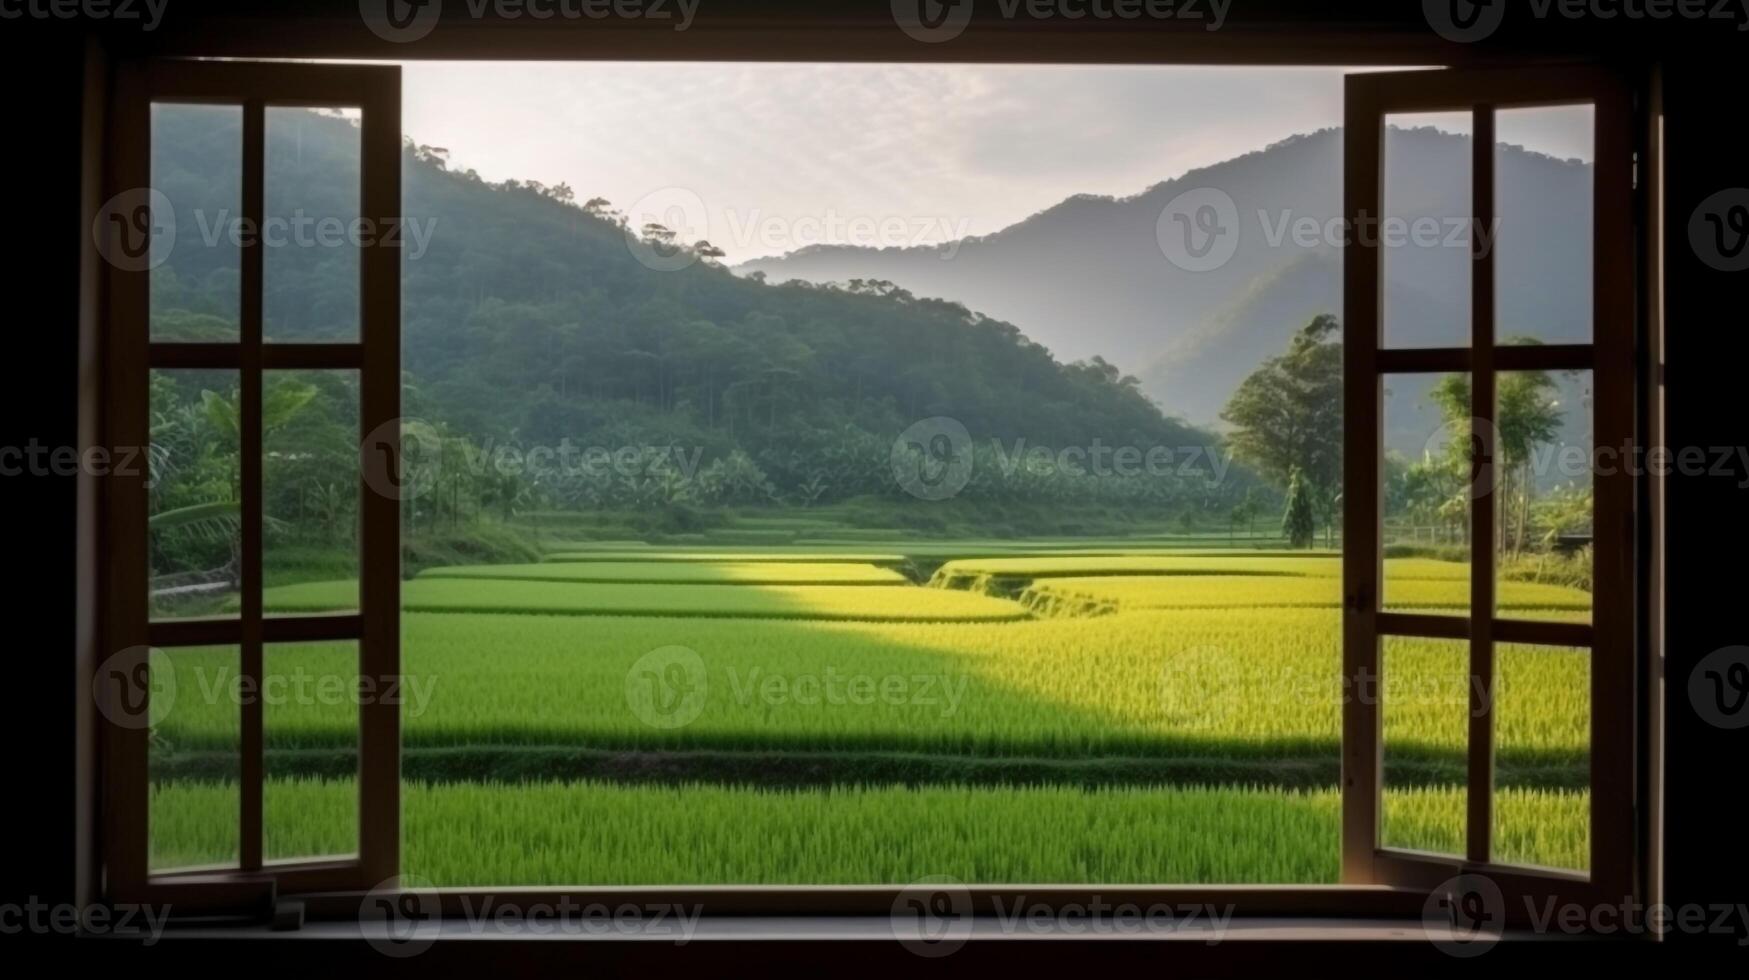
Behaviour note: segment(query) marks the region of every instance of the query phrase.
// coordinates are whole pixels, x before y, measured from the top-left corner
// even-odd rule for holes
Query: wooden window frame
[[[142,470],[108,478],[103,644],[119,653],[105,665],[136,679],[150,650],[225,644],[240,650],[239,678],[259,692],[266,643],[357,641],[363,690],[382,691],[399,673],[399,501],[367,487],[367,467],[381,467],[399,451],[400,379],[400,252],[398,234],[379,234],[359,243],[359,339],[348,343],[267,342],[263,336],[264,243],[257,233],[240,237],[239,336],[234,343],[187,343],[151,340],[149,270],[110,268],[106,424],[112,445],[145,447],[150,442],[148,377],[151,369],[221,369],[237,371],[240,389],[240,613],[234,617],[152,620],[147,601],[147,473]],[[367,888],[393,875],[399,864],[399,706],[385,698],[360,698],[358,854],[345,859],[271,862],[264,858],[264,703],[259,696],[241,698],[239,849],[237,869],[153,872],[149,857],[149,731],[141,726],[101,725],[105,892],[116,901],[167,903],[181,912],[269,907],[279,891]],[[348,369],[359,373],[360,594],[356,613],[312,616],[265,616],[262,609],[261,392],[266,370]],[[266,113],[273,106],[348,108],[360,110],[360,218],[379,230],[399,227],[401,190],[400,73],[397,67],[304,65],[154,59],[125,62],[115,71],[110,182],[115,189],[149,187],[152,104],[234,105],[241,108],[241,220],[259,229],[264,216]]]
[[[399,719],[394,711],[365,711],[361,729],[361,833],[358,861],[281,867],[260,862],[234,872],[151,875],[146,865],[146,784],[118,791],[116,773],[144,772],[145,736],[100,725],[102,835],[91,846],[106,875],[100,893],[114,901],[174,901],[179,911],[259,907],[279,895],[298,894],[311,917],[356,918],[363,891],[399,874]],[[1053,905],[1092,900],[1231,904],[1242,916],[1334,916],[1399,920],[1420,916],[1435,881],[1458,870],[1487,870],[1513,893],[1575,887],[1607,900],[1649,895],[1641,871],[1655,842],[1646,838],[1613,855],[1598,855],[1599,839],[1617,840],[1618,817],[1593,822],[1593,874],[1587,880],[1384,852],[1376,847],[1376,801],[1373,833],[1363,839],[1367,811],[1349,808],[1350,789],[1366,765],[1352,766],[1349,729],[1364,733],[1370,719],[1350,706],[1344,716],[1345,781],[1343,819],[1343,884],[1324,886],[976,886],[966,889],[978,902],[1015,897]],[[151,344],[146,340],[146,276],[109,269],[105,286],[110,328],[102,341],[108,383],[102,394],[103,431],[112,445],[144,445],[145,365],[171,367],[350,367],[394,383],[366,386],[360,430],[399,415],[399,295],[362,312],[359,345],[263,344],[257,315],[238,345]],[[145,499],[142,481],[110,476],[99,489],[106,518],[98,551],[109,559],[102,581],[103,649],[227,642],[254,644],[244,668],[260,673],[259,644],[287,640],[358,638],[364,675],[387,679],[399,673],[399,568],[366,558],[358,617],[264,618],[253,605],[254,628],[202,621],[146,624],[144,553],[116,547],[117,541],[144,540]],[[139,61],[120,62],[114,71],[108,123],[108,191],[141,185],[126,178],[143,171],[149,146],[146,107],[152,98],[239,103],[259,107],[266,104],[363,106],[366,115],[365,155],[391,151],[399,164],[400,91],[367,102],[369,85],[336,84],[356,71],[359,79],[383,69],[365,66]],[[571,899],[586,902],[699,902],[714,914],[887,914],[906,885],[876,886],[458,888],[437,890],[438,906],[448,915],[487,900],[507,909]],[[1246,45],[1217,49],[1177,43],[1140,52],[1133,39],[1113,39],[1106,55],[1095,42],[1065,60],[1029,40],[1010,50],[994,45],[975,61],[1032,61],[1273,64],[1427,62],[1429,47],[1370,44],[1325,48],[1310,60],[1290,45]],[[247,42],[233,51],[214,34],[173,36],[148,54],[215,53],[267,57],[359,56],[348,44]],[[1515,623],[1493,636],[1610,648],[1610,663],[1634,654],[1630,632],[1603,637],[1616,615],[1603,616],[1582,634],[1557,624]],[[1358,629],[1428,630],[1426,634],[1471,639],[1469,621],[1422,623],[1374,610],[1345,614],[1345,674],[1363,663]],[[1474,370],[1470,352],[1382,351],[1357,367],[1350,329],[1349,374],[1453,369]],[[399,502],[367,492],[363,555],[398,552]],[[444,56],[519,57],[558,56],[558,48],[505,46],[500,37],[457,32],[461,49],[437,49]],[[836,42],[796,47],[777,39],[766,47],[778,57],[865,60],[873,55],[851,31]],[[366,181],[363,214],[390,218],[399,213],[399,165]],[[1618,77],[1595,67],[1575,66],[1530,71],[1543,78],[1606,86],[1612,99],[1627,97]],[[668,41],[638,36],[628,48],[593,44],[563,48],[574,59],[649,56]],[[760,56],[743,38],[691,40],[684,57],[742,59]],[[1463,107],[1476,99],[1476,71],[1422,71],[1430,87],[1459,86],[1444,102]],[[1577,350],[1561,347],[1496,357],[1496,369],[1520,357],[1524,367],[1554,368],[1577,362]],[[1594,741],[1592,759],[1618,749],[1629,763],[1646,740],[1631,728],[1601,729],[1610,742]],[[399,251],[365,249],[363,274],[399,280]],[[1614,302],[1646,273],[1629,262],[1596,281]],[[1345,596],[1376,595],[1380,569],[1345,568]],[[1361,322],[1353,294],[1356,251],[1348,250],[1345,323]],[[1593,356],[1582,364],[1618,380],[1620,345],[1611,340],[1608,364]],[[1355,96],[1369,76],[1350,78],[1348,113],[1381,105]],[[259,777],[261,748],[258,716],[244,766]],[[1348,528],[1354,528],[1367,500],[1350,494],[1345,505]],[[1611,212],[1613,228],[1626,241],[1634,215]],[[928,61],[945,53],[906,46],[907,60]],[[1623,781],[1594,775],[1593,794]],[[1618,419],[1599,411],[1599,436]],[[259,528],[251,536],[259,587]],[[1607,491],[1599,481],[1600,500],[1623,492],[1617,482]],[[1376,477],[1361,484],[1351,468],[1348,486],[1376,486]],[[1356,177],[1352,168],[1345,177],[1352,203]],[[259,803],[243,822],[259,827]],[[1377,783],[1375,726],[1371,782]],[[1630,806],[1641,792],[1627,779]],[[1349,385],[1348,408],[1355,409],[1356,386]],[[1606,677],[1600,693],[1620,692]],[[259,262],[251,273],[259,298]],[[1349,467],[1362,455],[1348,446]],[[1350,535],[1345,555],[1362,543]],[[1516,106],[1509,89],[1497,97]]]
[[[1386,847],[1381,840],[1384,697],[1350,697],[1344,708],[1343,880],[1426,888],[1465,873],[1484,874],[1500,887],[1510,912],[1524,912],[1523,898],[1550,896],[1574,904],[1618,903],[1646,895],[1638,832],[1640,659],[1637,570],[1643,565],[1636,511],[1639,479],[1625,465],[1594,473],[1593,619],[1585,624],[1502,619],[1496,607],[1496,462],[1487,451],[1476,462],[1475,481],[1490,489],[1471,498],[1471,594],[1467,617],[1397,613],[1383,609],[1382,499],[1383,383],[1388,374],[1469,374],[1474,439],[1491,448],[1497,375],[1509,371],[1592,371],[1595,446],[1616,448],[1639,444],[1641,369],[1637,366],[1633,106],[1621,79],[1597,67],[1465,69],[1352,75],[1347,81],[1345,142],[1345,214],[1352,228],[1383,215],[1384,122],[1389,113],[1472,112],[1471,217],[1478,226],[1494,222],[1495,112],[1500,109],[1585,104],[1594,105],[1592,343],[1500,346],[1495,331],[1495,250],[1472,248],[1469,346],[1410,349],[1385,347],[1380,243],[1356,239],[1345,249],[1344,674],[1350,692],[1378,687],[1384,637],[1460,640],[1470,644],[1466,852],[1454,857]],[[1495,649],[1497,642],[1584,648],[1591,653],[1589,872],[1526,868],[1493,861]]]

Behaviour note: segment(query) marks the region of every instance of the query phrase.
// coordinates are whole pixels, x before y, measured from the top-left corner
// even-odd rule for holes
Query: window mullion
[[[262,633],[262,552],[263,548],[262,453],[263,370],[262,365],[264,248],[259,234],[244,235],[241,250],[240,411],[239,416],[241,555],[241,677],[240,868],[257,871],[263,864],[264,705],[259,695],[264,668]],[[242,170],[242,215],[245,229],[261,229],[265,208],[264,139],[265,109],[259,98],[244,103]]]
[[[1496,671],[1494,642],[1497,491],[1499,473],[1495,359],[1495,269],[1490,243],[1495,211],[1495,113],[1492,104],[1474,106],[1472,133],[1471,391],[1472,438],[1471,523],[1471,611],[1467,802],[1467,859],[1480,864],[1491,860],[1494,767],[1493,692]]]

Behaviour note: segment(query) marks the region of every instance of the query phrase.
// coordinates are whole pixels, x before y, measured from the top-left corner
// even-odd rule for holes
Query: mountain
[[[602,201],[532,182],[491,183],[449,168],[443,152],[409,143],[404,154],[403,343],[407,410],[477,443],[594,447],[685,447],[711,461],[752,459],[780,498],[825,501],[895,491],[889,456],[897,436],[919,420],[949,415],[981,446],[992,440],[1041,446],[1210,446],[1214,437],[1166,416],[1127,379],[1106,367],[1064,364],[1011,324],[950,301],[920,297],[886,282],[861,282],[843,287],[757,283],[680,247],[681,269],[647,261],[662,242],[630,232]],[[236,336],[238,250],[212,229],[237,210],[239,113],[163,105],[154,109],[153,178],[178,213],[168,262],[153,272],[152,330],[158,339],[220,339]],[[302,111],[272,118],[267,140],[268,210],[317,221],[356,218],[358,131],[347,118]],[[295,243],[267,251],[265,279],[269,338],[315,340],[357,336],[357,252],[353,247]],[[1177,492],[1158,479],[1148,493]]]
[[[1290,334],[1320,313],[1342,313],[1339,235],[1300,242],[1292,231],[1304,223],[1321,230],[1341,214],[1341,130],[1322,130],[1184,174],[1126,198],[1075,196],[1002,231],[941,248],[874,249],[822,245],[737,266],[739,272],[816,282],[880,277],[921,295],[948,297],[1012,323],[1066,361],[1100,356],[1141,377],[1145,389],[1169,414],[1213,424],[1236,384],[1264,357],[1284,350]],[[1500,336],[1530,335],[1546,341],[1584,339],[1589,335],[1590,166],[1502,144],[1497,154],[1499,282],[1498,317]],[[1448,219],[1469,214],[1469,139],[1433,129],[1391,127],[1385,138],[1387,210],[1405,222],[1433,220],[1438,246],[1390,248],[1385,266],[1384,309],[1388,342],[1404,347],[1467,344],[1469,283],[1465,248],[1445,246]],[[1240,221],[1233,258],[1211,271],[1188,271],[1168,261],[1156,234],[1162,211],[1181,193],[1212,187],[1232,197]]]

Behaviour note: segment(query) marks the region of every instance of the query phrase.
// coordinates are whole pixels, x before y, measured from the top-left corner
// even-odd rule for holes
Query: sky
[[[569,184],[580,200],[603,197],[634,221],[661,220],[688,241],[707,238],[733,263],[824,242],[899,247],[991,234],[1076,193],[1122,196],[1293,135],[1341,125],[1344,69],[705,63],[409,63],[404,64],[404,127],[417,142],[448,149],[452,169],[474,168],[487,180],[517,179]],[[1518,129],[1513,140],[1561,157],[1590,157],[1582,118],[1559,118]]]

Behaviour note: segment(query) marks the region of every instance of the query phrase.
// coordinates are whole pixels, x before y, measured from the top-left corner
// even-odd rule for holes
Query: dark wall
[[[1672,902],[1740,902],[1749,897],[1749,827],[1743,802],[1749,795],[1749,728],[1726,731],[1705,722],[1687,697],[1689,677],[1702,657],[1724,646],[1749,644],[1749,581],[1738,564],[1749,550],[1749,464],[1738,455],[1728,474],[1673,478],[1668,482],[1667,727],[1666,883]],[[1739,447],[1749,444],[1749,362],[1744,356],[1749,325],[1749,272],[1719,272],[1701,261],[1689,242],[1688,225],[1695,208],[1718,190],[1749,187],[1749,149],[1740,57],[1733,63],[1701,58],[1673,58],[1666,71],[1667,227],[1667,428],[1671,447]]]

